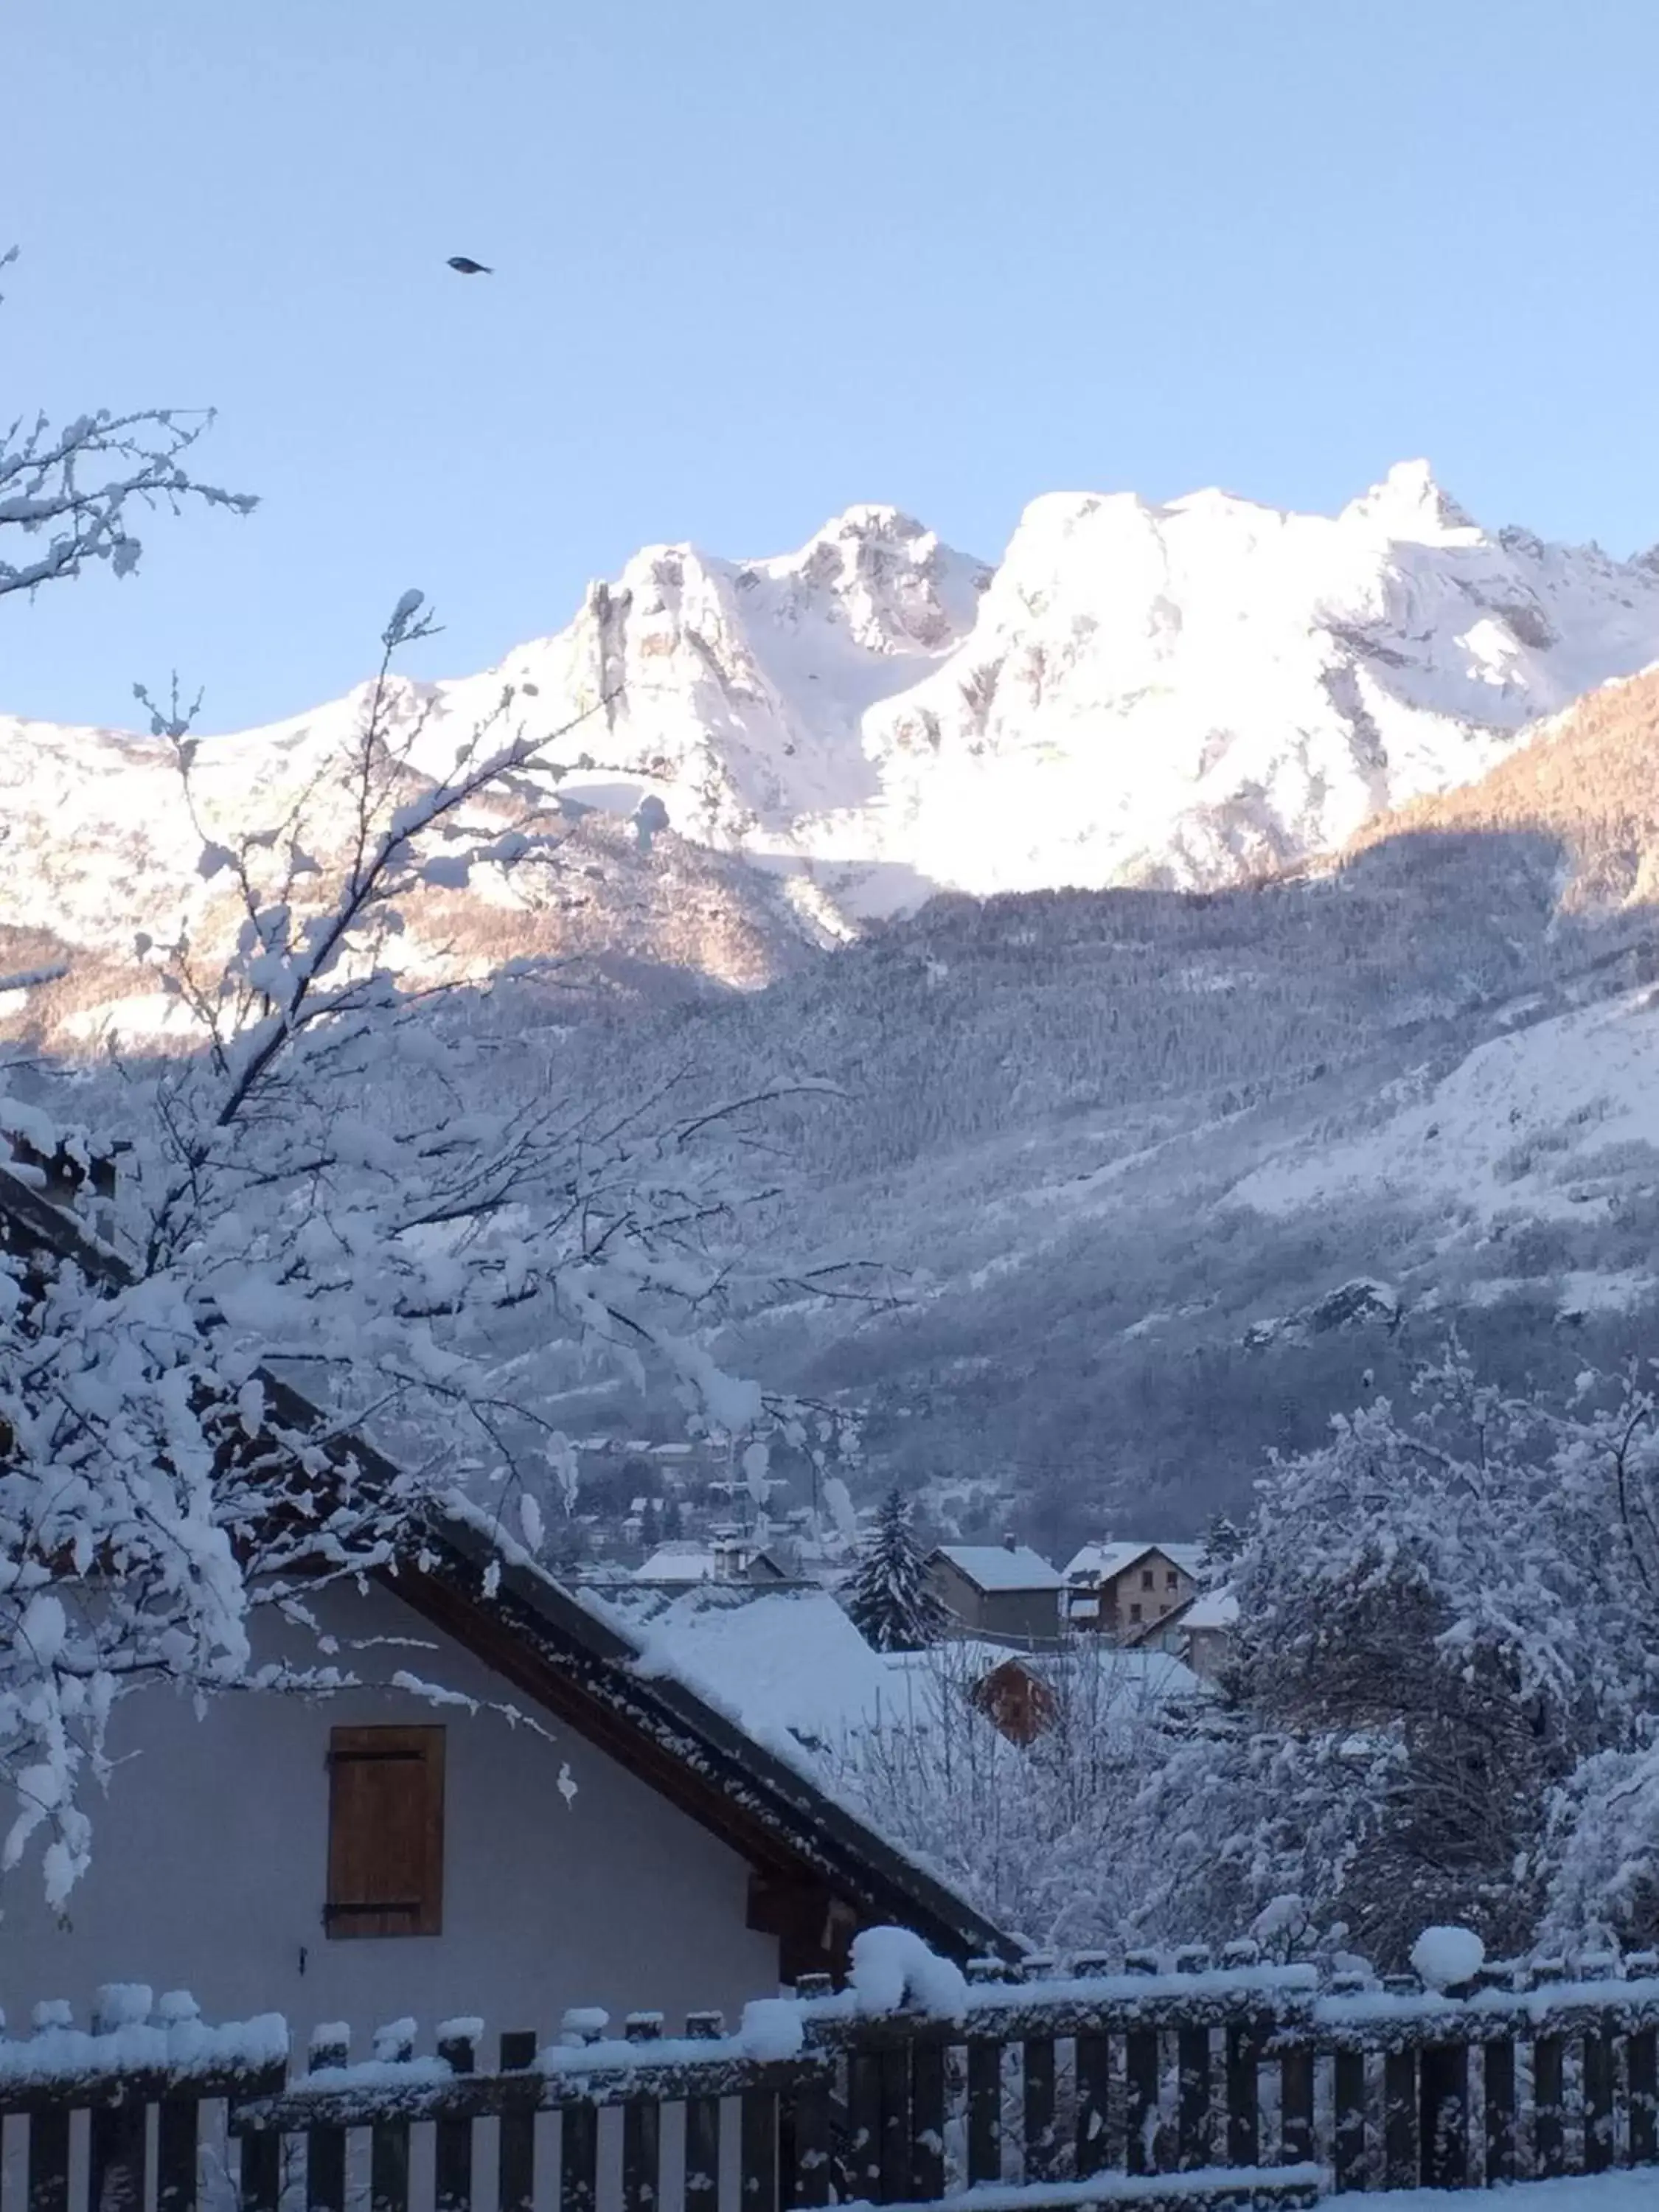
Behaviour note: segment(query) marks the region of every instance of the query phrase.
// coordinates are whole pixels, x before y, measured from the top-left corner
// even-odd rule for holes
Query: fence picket
[[[911,2114],[911,2161],[907,2192],[913,2202],[927,2202],[943,2196],[945,2190],[945,2133],[946,2112],[945,2045],[937,2042],[918,2044],[912,2053],[910,2099]]]
[[[1366,2061],[1362,2051],[1343,2049],[1336,2052],[1334,2067],[1334,2103],[1333,2166],[1335,2189],[1340,2194],[1363,2190],[1368,2185]],[[1230,2154],[1230,2164],[1254,2164],[1255,2159],[1240,2159]]]
[[[312,2212],[344,2212],[346,2191],[346,2130],[338,2125],[319,2125],[307,2130],[306,2136],[307,2202]],[[308,2069],[314,2073],[347,2065],[350,2043],[331,2033],[313,2035],[308,2051]]]
[[[848,2059],[848,2097],[850,2140],[848,2157],[849,2185],[854,2199],[882,2202],[883,2106],[881,2060],[876,2052],[855,2049]]]
[[[1468,2052],[1465,2045],[1434,2044],[1419,2053],[1419,2068],[1420,2111],[1419,2127],[1422,2185],[1436,2189],[1462,2189],[1468,2180]]]
[[[252,2131],[241,2136],[240,2166],[240,2212],[278,2212],[281,2188],[281,2137],[274,2132]]]
[[[410,2130],[407,2118],[389,2116],[373,2124],[370,2132],[370,2212],[409,2212]],[[407,2061],[412,2055],[412,2039],[408,2034],[389,2030],[376,2037],[376,2058],[394,2063]],[[280,2149],[281,2137],[273,2131],[270,2139]]]
[[[653,2097],[641,2097],[624,2106],[623,2128],[623,2212],[655,2212],[660,2191],[660,2104]],[[631,2015],[624,2026],[628,2041],[647,2045],[660,2038],[661,2017],[653,2014]]]
[[[435,2212],[471,2212],[472,2191],[473,2120],[471,2115],[446,2115],[439,2118],[434,2127],[434,2176]],[[453,2033],[439,2036],[438,2054],[457,2075],[469,2075],[474,2071],[476,2053],[472,2035]]]
[[[27,2185],[29,2212],[67,2212],[70,2155],[70,2114],[66,2108],[35,2111],[29,2116]]]
[[[1177,2036],[1177,2163],[1183,2172],[1209,2166],[1213,2157],[1211,2033],[1207,2026],[1182,2028]]]
[[[1315,2055],[1311,2045],[1297,2045],[1285,2051],[1281,2061],[1281,2162],[1291,2165],[1310,2163],[1314,2157],[1315,2090]]]
[[[1512,2182],[1517,2176],[1516,2046],[1512,2039],[1486,2044],[1483,2051],[1486,2152],[1485,2179],[1488,2185]]]
[[[1075,2170],[1078,2179],[1091,2179],[1106,2171],[1113,2160],[1110,2131],[1111,2075],[1111,2044],[1105,2034],[1082,2034],[1076,2040],[1077,2100]]]
[[[969,2185],[996,2184],[1001,2180],[1001,2109],[1002,2045],[981,2037],[968,2044],[968,2178]]]
[[[535,2186],[535,2113],[526,2109],[501,2113],[498,2126],[496,2205],[499,2212],[532,2212]],[[532,2031],[501,2032],[499,2040],[499,2063],[502,2073],[526,2070],[533,2064],[538,2041]]]
[[[1583,2042],[1583,2069],[1584,2111],[1583,2168],[1589,2174],[1607,2171],[1614,2164],[1614,2114],[1615,2027],[1610,2022],[1586,2033]]]
[[[745,2091],[739,2100],[739,2169],[742,2212],[778,2212],[778,2095],[774,2091]],[[902,2155],[904,2147],[902,2142],[896,2145],[896,2152]],[[896,2184],[896,2197],[902,2191],[902,2179]]]
[[[684,2126],[684,2212],[715,2212],[719,2198],[721,2148],[721,2106],[718,2097],[699,2096],[686,2100]],[[687,2022],[688,2040],[709,2041],[717,2039],[723,2030],[722,2014],[706,2011],[690,2014]],[[828,2202],[828,2169],[825,2196],[801,2201],[820,2203]]]
[[[1136,2029],[1126,2036],[1126,2169],[1130,2175],[1146,2175],[1155,2171],[1156,2138],[1160,2105],[1159,2039],[1156,2030]]]
[[[790,2097],[788,2115],[793,2150],[793,2182],[786,2201],[805,2212],[830,2203],[833,2181],[831,2104],[828,2081],[818,2080],[802,2084]],[[939,2129],[940,2143],[937,2179],[931,2194],[943,2194],[942,2137],[944,2116],[943,2051],[938,2053],[940,2073]],[[916,2184],[918,2195],[924,2193],[921,2184]],[[690,2111],[688,2104],[688,2143]]]
[[[1027,2185],[1055,2179],[1058,2170],[1058,2145],[1056,2136],[1056,2059],[1054,2041],[1050,2038],[1026,2039],[1023,2045],[1023,2126],[1024,2179]]]
[[[91,2116],[88,2188],[89,2212],[140,2212],[144,2195],[147,2109],[142,2101],[128,2096],[118,2103],[94,2110]]]
[[[879,2062],[881,2120],[878,2154],[881,2198],[884,2203],[901,2203],[908,2193],[912,2156],[913,2128],[911,2111],[911,2051],[902,2042],[894,2042],[883,2051]]]
[[[158,2106],[156,2133],[156,2212],[195,2212],[198,2188],[199,2101],[192,2095],[163,2097]]]
[[[591,2097],[577,2092],[561,2104],[559,2186],[559,2212],[598,2212],[599,2107]],[[563,2025],[563,2040],[574,2045],[596,2041],[605,2024],[605,2014],[567,2011]]]
[[[1389,2051],[1385,2055],[1383,2078],[1383,2158],[1385,2186],[1395,2189],[1414,2187],[1418,2182],[1416,2053],[1410,2049]]]
[[[1565,2172],[1564,2074],[1564,2040],[1560,2036],[1548,2035],[1535,2038],[1532,2045],[1534,2122],[1533,2179],[1554,2178]]]

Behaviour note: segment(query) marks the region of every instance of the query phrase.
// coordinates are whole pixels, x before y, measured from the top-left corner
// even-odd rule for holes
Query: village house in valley
[[[805,1972],[836,1969],[860,1926],[897,1922],[957,1958],[1008,1949],[999,1931],[835,1802],[786,1745],[763,1744],[687,1682],[647,1662],[645,1637],[563,1588],[459,1501],[410,1528],[405,1553],[357,1583],[333,1582],[313,1594],[327,1694],[228,1691],[198,1717],[188,1698],[161,1685],[134,1692],[116,1710],[107,1794],[97,1810],[91,1869],[53,1913],[32,1859],[5,1878],[0,2001],[23,2014],[40,1999],[68,1998],[82,2017],[98,1985],[128,1981],[190,1990],[210,2018],[280,2010],[295,2021],[485,2014],[494,2025],[549,2031],[566,2005],[731,2009]],[[64,1212],[14,1176],[0,1171],[0,1231],[9,1243],[73,1258],[90,1273],[111,1266]],[[264,1610],[258,1658],[319,1667],[318,1637]],[[316,1419],[304,1401],[268,1376],[264,1386],[290,1431]],[[349,1447],[360,1468],[396,1472],[358,1438]]]
[[[1132,1641],[1196,1595],[1202,1545],[1126,1540],[1087,1544],[1075,1554],[1065,1571],[1065,1611],[1067,1626],[1080,1632],[1103,1634],[1121,1641]]]
[[[1224,1589],[1200,1591],[1139,1634],[1126,1639],[1136,1648],[1155,1649],[1175,1656],[1202,1680],[1213,1682],[1222,1674],[1232,1654],[1239,1616],[1238,1601],[1231,1590]]]
[[[1008,1536],[1000,1546],[944,1546],[934,1549],[927,1564],[932,1592],[962,1630],[969,1634],[1018,1644],[1050,1645],[1059,1641],[1061,1627],[1060,1600],[1065,1589],[1065,1579],[1036,1553]]]
[[[767,1547],[736,1530],[717,1530],[705,1540],[673,1540],[659,1545],[634,1572],[634,1579],[642,1583],[676,1587],[712,1583],[777,1587],[792,1579],[784,1564]]]

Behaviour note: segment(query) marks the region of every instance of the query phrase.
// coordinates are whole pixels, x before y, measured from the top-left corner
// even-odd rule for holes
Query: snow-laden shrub
[[[1337,1422],[1324,1449],[1275,1466],[1260,1486],[1258,1515],[1233,1575],[1242,1626],[1230,1683],[1232,1724],[1175,1757],[1150,1785],[1145,1810],[1166,1832],[1170,1858],[1159,1882],[1173,1911],[1184,1885],[1194,1934],[1214,1938],[1237,1929],[1252,1905],[1282,1890],[1303,1895],[1322,1938],[1397,1966],[1425,1924],[1463,1924],[1500,1954],[1608,1930],[1650,1940],[1659,1929],[1659,1787],[1650,1734],[1659,1690],[1655,1407],[1644,1387],[1586,1376],[1571,1406],[1551,1406],[1485,1388],[1456,1352],[1419,1376],[1415,1406],[1402,1414],[1382,1399]]]

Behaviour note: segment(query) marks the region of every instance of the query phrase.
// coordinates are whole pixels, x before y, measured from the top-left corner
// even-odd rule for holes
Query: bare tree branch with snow
[[[206,483],[193,473],[191,453],[215,419],[212,410],[148,408],[119,413],[103,409],[56,423],[45,413],[19,415],[0,429],[0,595],[33,592],[44,584],[80,575],[89,562],[106,562],[117,577],[130,574],[141,557],[143,544],[135,526],[144,510],[179,512],[191,502],[246,514],[256,505],[255,498]],[[0,256],[0,268],[17,258],[15,246]]]
[[[561,1422],[555,1368],[608,1362],[629,1382],[663,1377],[694,1424],[727,1437],[757,1484],[774,1435],[822,1460],[842,1447],[845,1424],[726,1371],[709,1344],[732,1279],[744,1127],[775,1094],[757,1083],[715,1109],[662,1093],[622,1106],[568,1095],[546,1028],[544,970],[532,962],[480,979],[409,943],[428,901],[471,878],[558,866],[566,831],[553,800],[572,728],[544,726],[533,696],[508,690],[458,746],[392,669],[396,653],[429,629],[414,592],[398,601],[355,733],[256,831],[228,830],[214,817],[210,751],[177,700],[144,702],[178,760],[180,803],[199,834],[203,907],[171,943],[139,947],[180,1019],[167,1053],[117,1055],[103,1079],[112,1127],[122,1134],[119,1249],[97,1262],[24,1244],[0,1254],[0,1765],[16,1802],[0,1870],[42,1840],[49,1893],[65,1897],[91,1849],[86,1789],[100,1774],[106,1720],[121,1694],[160,1678],[197,1691],[327,1686],[328,1672],[266,1669],[252,1626],[261,1607],[303,1621],[318,1578],[357,1575],[409,1553],[427,1513],[458,1510],[532,1554],[574,1492],[575,1451]],[[0,1123],[26,1179],[100,1151],[34,1102],[0,1095]],[[295,1413],[294,1383],[322,1419]]]

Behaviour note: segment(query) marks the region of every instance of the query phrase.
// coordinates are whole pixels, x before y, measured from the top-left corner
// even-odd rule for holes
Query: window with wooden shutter
[[[330,1938],[436,1935],[441,1931],[444,1808],[444,1729],[441,1727],[338,1727],[331,1731],[328,1893],[323,1917]]]

